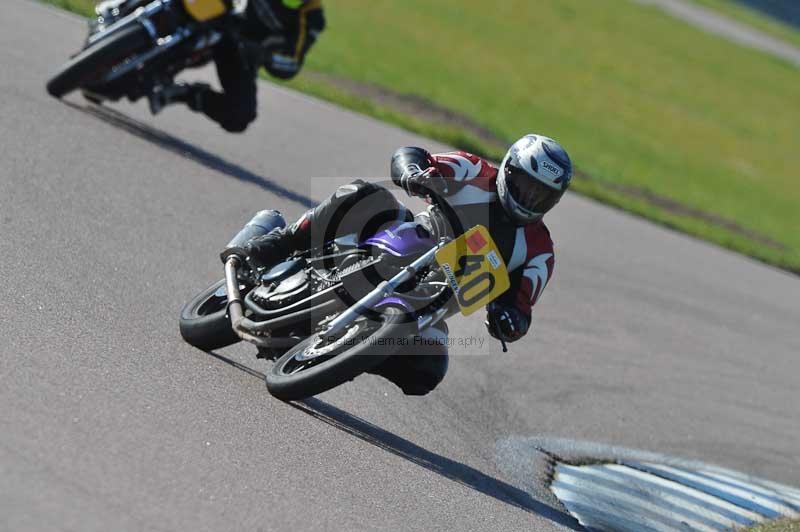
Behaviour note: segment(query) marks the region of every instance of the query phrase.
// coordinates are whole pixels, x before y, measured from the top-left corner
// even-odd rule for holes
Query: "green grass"
[[[734,19],[796,46],[800,46],[800,31],[791,26],[739,3],[734,0],[691,0],[704,7],[708,7]]]
[[[579,168],[597,179],[591,183],[576,181],[576,189],[708,239],[787,267],[800,268],[800,171],[800,101],[797,97],[800,72],[790,65],[707,34],[664,15],[661,11],[620,0],[563,0],[502,2],[489,9],[479,0],[440,0],[434,10],[423,0],[350,0],[345,7],[335,3],[328,9],[329,29],[308,61],[311,69],[416,94],[477,119],[501,138],[511,141],[531,129],[554,136],[568,146]],[[603,182],[637,187],[737,222],[786,246],[784,251],[767,248],[723,229],[656,209],[602,187]]]
[[[95,2],[92,0],[44,0],[45,2],[80,14],[88,17],[93,15]]]
[[[405,94],[414,94],[476,120],[507,143],[532,130],[558,138],[569,149],[580,171],[593,179],[575,179],[576,191],[784,268],[800,271],[800,97],[800,71],[791,65],[702,32],[651,8],[624,0],[512,0],[491,5],[479,0],[439,0],[434,8],[423,0],[350,0],[346,3],[328,2],[328,27],[308,61],[309,70],[384,87]],[[291,86],[452,144],[499,157],[499,149],[455,128],[406,115],[314,78],[300,76]],[[670,212],[638,197],[620,192],[621,187],[643,191],[736,223],[781,245],[776,249],[717,224]],[[87,6],[87,0],[60,0]]]
[[[756,526],[751,528],[743,529],[743,532],[800,532],[800,521],[795,521],[784,520],[780,521],[777,521],[766,524]]]

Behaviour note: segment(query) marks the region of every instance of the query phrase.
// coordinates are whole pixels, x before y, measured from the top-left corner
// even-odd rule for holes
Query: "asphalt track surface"
[[[289,405],[270,398],[259,375],[268,366],[241,344],[211,356],[181,342],[176,321],[183,302],[222,274],[216,252],[256,209],[279,208],[292,218],[349,177],[386,174],[389,154],[399,145],[435,143],[265,83],[260,89],[260,121],[243,136],[228,135],[201,117],[176,107],[153,119],[143,106],[113,105],[113,112],[90,107],[77,95],[62,103],[46,96],[43,82],[81,41],[85,30],[80,20],[26,0],[6,0],[0,16],[0,125],[2,153],[0,188],[0,530],[564,530],[572,521],[542,496],[522,491],[498,443],[512,437],[557,437],[596,441],[699,459],[800,486],[800,420],[798,412],[800,281],[792,276],[580,198],[570,195],[548,221],[558,246],[557,274],[536,312],[533,335],[506,355],[489,339],[482,348],[454,349],[450,373],[439,389],[426,398],[408,398],[377,377],[367,376],[304,404]],[[451,320],[453,337],[468,337],[482,331],[481,316]],[[518,456],[519,472],[531,466]]]

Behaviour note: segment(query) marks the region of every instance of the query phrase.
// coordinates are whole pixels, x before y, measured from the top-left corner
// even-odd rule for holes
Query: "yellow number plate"
[[[478,225],[445,246],[436,253],[436,259],[443,270],[455,295],[463,315],[468,316],[495,299],[508,290],[510,283],[505,263],[495,243],[484,226]]]
[[[205,22],[223,15],[227,12],[227,8],[223,0],[183,0],[185,9],[193,19],[199,22]]]

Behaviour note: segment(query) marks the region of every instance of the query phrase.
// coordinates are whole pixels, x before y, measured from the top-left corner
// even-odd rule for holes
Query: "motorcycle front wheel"
[[[227,314],[227,294],[225,288],[225,280],[223,279],[200,293],[182,308],[180,319],[180,333],[184,340],[191,345],[205,351],[209,351],[229,346],[240,341],[240,337],[233,331],[230,320]]]
[[[402,347],[409,335],[409,325],[404,318],[403,311],[393,308],[386,308],[377,322],[362,316],[342,333],[333,338],[325,338],[316,334],[297,345],[277,360],[266,376],[266,385],[272,395],[284,401],[298,400],[316,395],[340,385],[377,366]]]
[[[152,45],[152,40],[145,27],[137,23],[122,29],[96,44],[87,48],[74,57],[67,63],[47,82],[47,91],[52,97],[60,98],[72,91],[99,79],[104,75],[114,66],[133,54],[147,47]]]

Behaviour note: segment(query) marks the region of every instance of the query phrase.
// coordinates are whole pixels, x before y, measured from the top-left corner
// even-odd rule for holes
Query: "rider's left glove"
[[[523,313],[513,306],[506,306],[495,303],[492,303],[487,306],[487,318],[485,324],[490,335],[497,339],[501,339],[509,343],[515,342],[521,338],[527,333],[529,326],[529,319]]]

